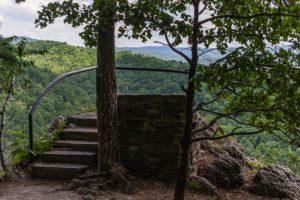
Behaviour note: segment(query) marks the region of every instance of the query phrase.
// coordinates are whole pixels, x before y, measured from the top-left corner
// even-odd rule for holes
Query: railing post
[[[33,152],[33,122],[32,115],[30,112],[29,117],[29,162],[33,162],[34,157]]]

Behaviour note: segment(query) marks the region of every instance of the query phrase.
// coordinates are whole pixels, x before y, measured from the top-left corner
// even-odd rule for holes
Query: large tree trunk
[[[118,161],[117,153],[118,155],[117,140],[117,88],[116,84],[115,63],[115,32],[114,34],[115,26],[114,13],[112,10],[111,13],[107,13],[107,20],[105,24],[101,25],[101,29],[98,35],[98,48],[97,46],[98,54],[98,65],[96,73],[97,89],[97,98],[96,103],[97,107],[98,127],[98,147],[99,151],[98,164],[98,168],[100,172],[109,172],[110,168]]]
[[[198,63],[198,41],[197,41],[199,30],[198,22],[199,18],[198,14],[199,12],[199,0],[194,0],[194,24],[192,40],[192,59],[190,65],[189,78],[188,87],[186,93],[186,110],[184,131],[181,142],[181,150],[180,154],[179,161],[178,175],[174,195],[174,200],[184,200],[185,192],[186,185],[188,176],[188,165],[190,153],[191,140],[192,136],[193,122],[193,108],[195,92],[195,86],[194,82],[190,81],[196,74],[196,70]]]

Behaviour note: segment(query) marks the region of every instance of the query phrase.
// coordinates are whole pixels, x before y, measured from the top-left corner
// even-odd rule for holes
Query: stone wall
[[[120,155],[122,164],[134,175],[138,176],[166,181],[166,180],[171,181],[176,175],[180,145],[180,137],[183,131],[185,104],[185,96],[181,95],[118,95],[118,102],[119,130]]]

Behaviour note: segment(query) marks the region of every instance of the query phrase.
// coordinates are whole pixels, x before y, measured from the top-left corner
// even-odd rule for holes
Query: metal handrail
[[[70,76],[76,75],[77,74],[94,70],[98,67],[97,66],[93,66],[91,67],[90,67],[78,70],[71,71],[61,75],[55,79],[45,87],[43,91],[39,94],[36,100],[29,111],[29,151],[30,161],[32,161],[35,154],[33,151],[33,144],[34,146],[33,139],[33,116],[38,106],[43,99],[50,90],[58,83],[64,79]],[[145,68],[125,67],[116,67],[116,70],[140,71],[161,72],[173,73],[182,74],[188,74],[188,70],[184,71],[168,69],[154,68]]]

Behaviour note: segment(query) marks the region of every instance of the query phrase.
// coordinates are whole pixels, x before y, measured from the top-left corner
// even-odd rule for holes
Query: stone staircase
[[[132,175],[140,177],[154,179],[162,181],[171,180],[177,175],[178,156],[180,149],[180,140],[184,125],[185,107],[185,96],[181,95],[118,95],[118,137],[120,153],[120,162]],[[97,144],[96,140],[97,132],[97,122],[96,113],[86,113],[68,118],[68,122],[67,127],[60,133],[58,140],[53,144],[53,149],[41,155],[32,166],[32,176],[37,178],[46,179],[61,179],[65,180],[74,178],[97,164]]]
[[[85,113],[87,114],[78,115],[68,118],[68,126],[60,133],[59,138],[54,144],[52,150],[43,153],[40,157],[36,162],[32,164],[31,168],[31,172],[32,176],[36,178],[47,179],[71,179],[79,175],[88,169],[96,165],[97,161],[97,140],[96,142],[97,134],[97,119],[95,113]]]

